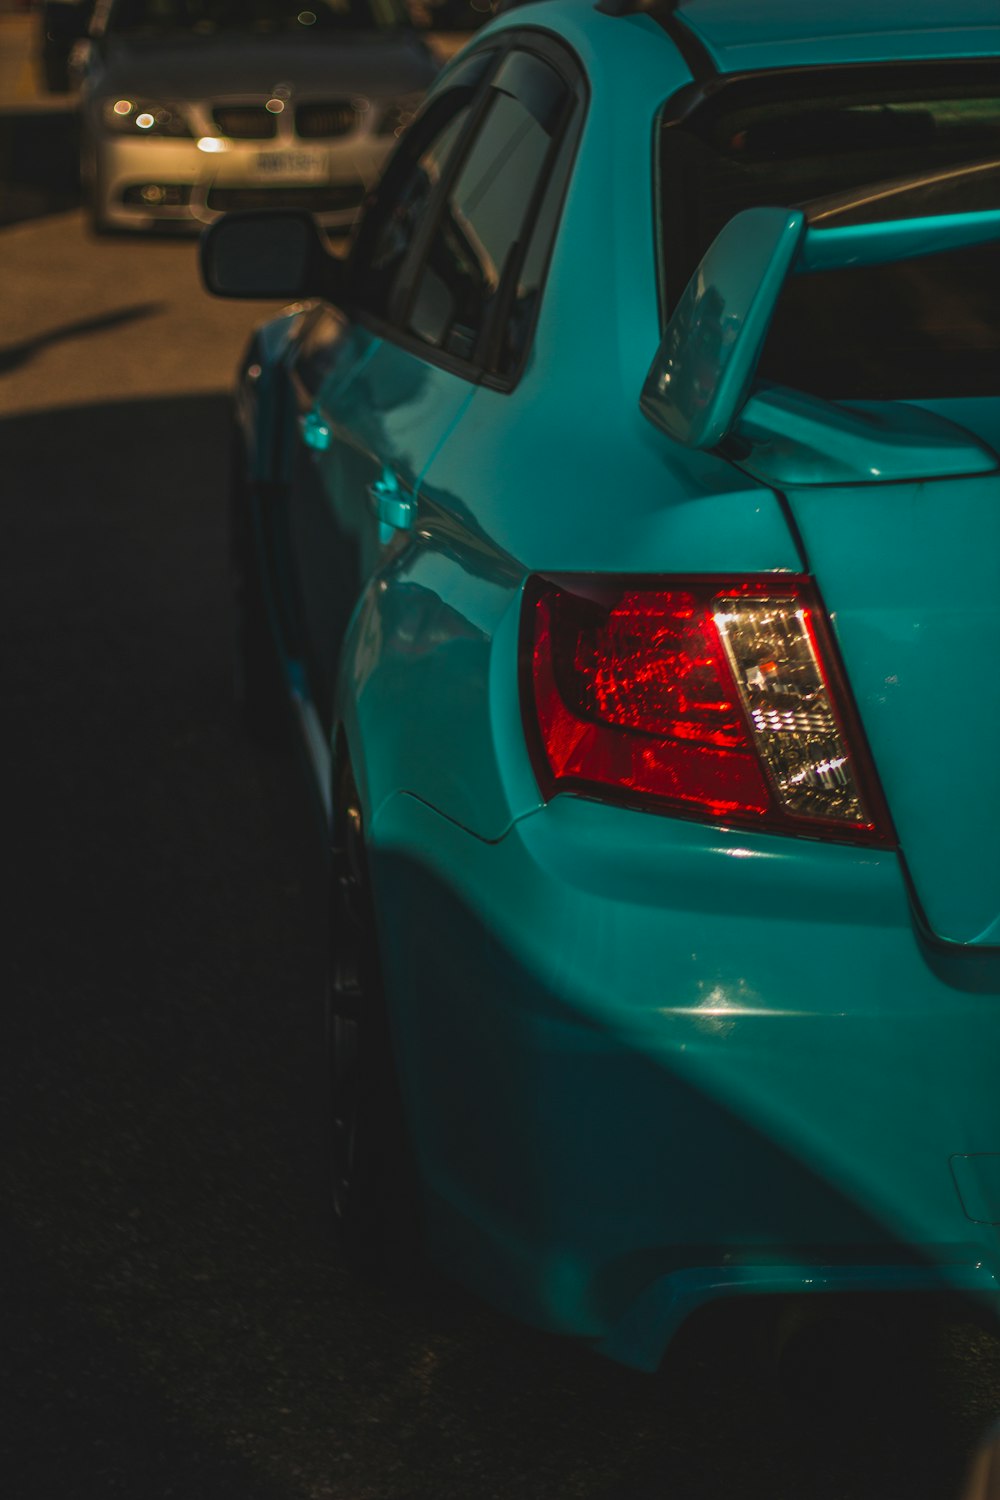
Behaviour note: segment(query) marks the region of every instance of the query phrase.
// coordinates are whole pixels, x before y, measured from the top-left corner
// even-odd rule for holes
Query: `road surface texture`
[[[930,1500],[957,1495],[969,1449],[1000,1408],[1000,1344],[959,1307],[865,1305],[857,1321],[817,1331],[784,1387],[769,1365],[755,1314],[723,1309],[692,1324],[659,1377],[644,1378],[509,1323],[433,1277],[396,1291],[351,1277],[333,1249],[324,1199],[319,1035],[324,939],[323,863],[312,808],[294,764],[245,743],[230,704],[224,497],[228,382],[248,325],[268,309],[213,301],[199,291],[191,242],[89,238],[74,199],[71,110],[11,99],[0,119],[0,164],[6,163],[0,375],[5,708],[3,1045],[0,1049],[1,1491],[10,1500],[327,1500],[706,1500],[729,1495],[786,1500]],[[24,39],[23,18],[0,17],[0,46]]]

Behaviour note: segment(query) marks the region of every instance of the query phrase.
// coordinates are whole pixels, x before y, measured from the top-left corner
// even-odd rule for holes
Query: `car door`
[[[425,383],[409,400],[418,422],[428,392],[456,391],[455,418],[420,470],[412,546],[390,541],[378,560],[357,625],[354,656],[343,658],[343,699],[347,713],[358,713],[358,737],[378,750],[371,795],[405,788],[467,828],[495,837],[509,819],[498,766],[489,695],[490,663],[496,633],[510,620],[522,579],[522,563],[504,551],[491,505],[502,492],[507,513],[526,503],[532,474],[516,444],[506,443],[512,419],[538,399],[521,388],[546,272],[584,115],[583,81],[571,56],[535,33],[519,33],[499,63],[448,186],[403,278],[395,311],[397,325],[357,381],[355,435],[363,436],[367,483],[405,472],[414,431],[403,406],[379,431],[371,414],[388,381],[398,374],[402,355]]]
[[[395,156],[360,225],[349,262],[350,311],[323,305],[314,310],[289,371],[297,415],[286,517],[287,591],[294,605],[295,651],[306,671],[303,691],[329,737],[340,643],[365,578],[376,564],[381,546],[378,528],[405,517],[423,467],[468,396],[470,381],[439,370],[392,342],[392,310],[402,272],[448,167],[467,130],[494,54],[486,51],[455,70],[450,87],[432,101]],[[381,502],[385,518],[380,524],[376,511]]]

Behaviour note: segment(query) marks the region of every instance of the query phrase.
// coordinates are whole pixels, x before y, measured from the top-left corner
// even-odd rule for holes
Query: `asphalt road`
[[[311,808],[292,762],[247,745],[229,704],[224,492],[228,380],[255,308],[209,300],[198,289],[190,243],[88,238],[65,169],[70,116],[40,126],[57,145],[40,164],[22,144],[1,245],[3,294],[0,327],[0,565],[4,606],[4,859],[0,1161],[0,1491],[11,1500],[88,1496],[194,1500],[690,1500],[737,1495],[782,1500],[930,1500],[957,1495],[968,1450],[1000,1409],[1000,1343],[957,1308],[865,1306],[856,1321],[815,1332],[788,1386],[775,1379],[755,1314],[725,1309],[692,1325],[658,1378],[636,1376],[564,1343],[515,1327],[433,1277],[397,1290],[353,1279],[332,1247],[323,1195],[317,1048],[324,934],[323,869]],[[9,169],[23,116],[0,116]]]

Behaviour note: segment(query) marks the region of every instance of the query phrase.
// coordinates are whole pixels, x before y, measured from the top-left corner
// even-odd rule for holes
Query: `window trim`
[[[504,48],[484,47],[456,69],[457,79],[429,101],[410,129],[416,137],[427,121],[439,113],[444,103],[455,93],[469,94],[467,103],[473,106],[458,139],[455,155],[460,157],[466,149],[466,138],[481,113],[482,101],[487,97],[490,79],[494,76]],[[384,188],[395,190],[399,176],[413,164],[415,154],[404,147],[391,161],[385,173],[373,189],[369,201],[373,204]],[[352,239],[345,266],[348,281],[354,276],[360,251],[368,237],[366,223],[362,219],[359,232]],[[365,312],[358,304],[352,303],[348,310],[353,318],[369,328],[384,323],[391,326],[391,318]],[[429,202],[429,213],[436,216],[438,200],[446,190],[452,175],[450,167],[445,172],[432,193]],[[485,62],[481,72],[471,83],[461,83],[461,76],[470,64],[482,58]],[[401,278],[413,253],[414,245],[422,236],[422,229],[405,251],[398,273]]]
[[[473,106],[449,166],[431,197],[425,222],[405,253],[393,298],[390,316],[374,315],[355,305],[347,309],[352,319],[375,335],[445,371],[502,393],[511,393],[521,379],[531,351],[548,272],[577,158],[589,100],[589,87],[582,62],[560,37],[538,27],[504,33],[497,47],[493,41],[483,43],[483,51],[492,52],[492,64],[475,86]],[[481,355],[496,345],[495,328],[499,312],[496,308],[479,336],[474,357],[465,358],[440,350],[413,335],[393,319],[408,311],[416,285],[416,274],[437,227],[447,196],[464,164],[482,118],[490,106],[493,81],[506,58],[514,51],[526,52],[552,67],[568,87],[568,101],[546,163],[548,169],[531,198],[524,223],[534,225],[559,152],[569,142],[570,158],[541,275],[538,301],[527,331],[522,355],[515,369],[505,375],[488,369]]]

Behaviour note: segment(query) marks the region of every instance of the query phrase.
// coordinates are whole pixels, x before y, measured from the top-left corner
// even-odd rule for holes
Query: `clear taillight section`
[[[765,579],[531,579],[525,596],[523,671],[528,725],[541,781],[547,792],[573,789],[610,800],[634,802],[688,815],[882,844],[891,840],[889,821],[835,665],[834,651],[812,586],[806,578]]]

